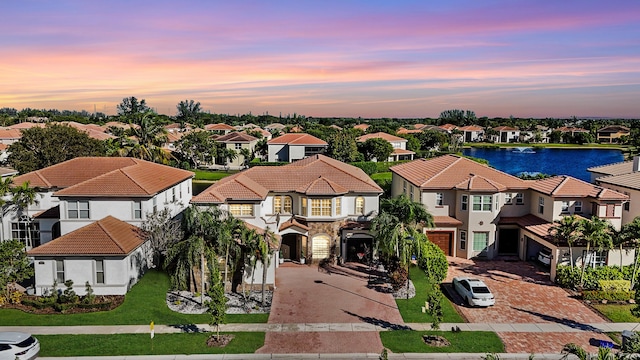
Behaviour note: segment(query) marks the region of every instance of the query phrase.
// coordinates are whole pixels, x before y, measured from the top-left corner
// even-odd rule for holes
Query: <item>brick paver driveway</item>
[[[566,291],[550,282],[548,275],[532,264],[526,262],[498,260],[492,261],[475,261],[449,257],[450,266],[446,282],[451,282],[454,276],[470,276],[482,279],[496,296],[496,305],[488,308],[469,308],[458,296],[454,297],[459,311],[470,323],[558,323],[578,328],[589,328],[584,324],[607,322],[603,318],[579,301],[571,297]],[[498,333],[505,344],[506,352],[552,353],[559,352],[564,344],[574,342],[593,351],[598,349],[590,345],[600,339],[608,340],[607,335],[587,331],[578,333]]]
[[[278,324],[295,323],[365,323],[379,325],[385,327],[400,326],[404,324],[391,294],[378,291],[368,286],[368,275],[365,268],[355,264],[334,267],[327,271],[316,266],[310,266],[286,263],[277,270],[275,291],[268,323]],[[257,353],[379,353],[383,350],[379,335],[375,332],[267,332],[264,346]]]

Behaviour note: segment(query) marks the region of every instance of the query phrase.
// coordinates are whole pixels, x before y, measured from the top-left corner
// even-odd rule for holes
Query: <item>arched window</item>
[[[356,197],[355,202],[355,213],[358,214],[364,214],[365,204],[364,197],[359,196],[361,197]]]

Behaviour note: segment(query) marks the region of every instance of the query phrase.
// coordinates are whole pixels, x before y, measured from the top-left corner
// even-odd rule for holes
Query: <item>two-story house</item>
[[[243,132],[232,132],[216,138],[215,141],[225,146],[226,148],[235,152],[236,156],[228,161],[228,159],[216,159],[216,162],[224,164],[231,169],[242,169],[251,159],[245,158],[244,149],[250,154],[253,154],[258,140],[256,137],[247,134]]]
[[[328,143],[311,135],[304,133],[288,133],[272,139],[267,142],[268,148],[268,162],[291,162],[315,155],[324,153],[328,147]]]
[[[516,128],[507,126],[499,126],[492,129],[497,133],[491,136],[491,140],[498,143],[512,143],[520,141],[520,130]]]
[[[478,142],[484,140],[484,128],[476,125],[471,125],[467,126],[461,127],[457,129],[462,132],[463,136],[464,142]]]
[[[568,245],[556,242],[548,233],[554,222],[566,215],[574,214],[588,218],[594,215],[607,220],[618,230],[621,226],[623,205],[629,198],[624,194],[587,183],[568,176],[560,176],[532,181],[526,181],[468,159],[453,155],[447,155],[436,158],[419,160],[391,167],[392,175],[392,196],[403,194],[422,204],[434,216],[435,228],[425,230],[430,239],[442,248],[447,255],[465,258],[483,257],[492,258],[502,255],[514,255],[523,260],[535,258],[538,252],[545,248],[550,249],[555,259],[549,272],[554,279],[556,264],[569,262]],[[574,250],[574,260],[579,260],[585,248],[583,244]],[[606,263],[614,263],[620,256],[610,256]]]
[[[611,126],[606,126],[598,130],[596,134],[597,136],[597,141],[601,143],[616,143],[621,142],[621,140],[630,135],[630,129],[627,127],[619,125],[609,125]]]
[[[96,294],[124,294],[138,279],[149,264],[151,254],[140,232],[136,231],[150,213],[167,208],[172,216],[178,215],[189,203],[192,197],[191,180],[193,176],[192,172],[133,158],[95,157],[80,157],[14,178],[14,184],[19,185],[26,182],[37,191],[36,201],[25,209],[18,209],[4,217],[4,238],[20,239],[27,245],[28,255],[35,259],[35,290],[38,295],[51,289],[55,280],[61,288],[63,280],[74,280],[74,290],[79,294],[84,294],[86,281],[92,285]]]
[[[640,216],[640,156],[634,156],[634,160],[594,167],[587,169],[591,174],[591,181],[597,185],[623,193],[629,196],[629,200],[623,204],[622,221],[622,225],[632,222],[636,217]]]
[[[194,197],[191,202],[200,206],[218,206],[251,225],[261,229],[268,228],[282,239],[277,255],[285,259],[297,261],[304,257],[317,261],[327,258],[332,253],[345,259],[362,249],[365,244],[372,245],[372,236],[360,230],[368,227],[368,220],[378,212],[379,198],[383,191],[375,182],[360,169],[322,155],[315,155],[283,166],[256,166],[221,180]],[[267,278],[272,278],[273,274],[269,273]]]
[[[374,161],[388,161],[393,162],[403,160],[413,160],[415,152],[406,149],[406,147],[408,140],[403,138],[382,132],[377,132],[363,135],[357,138],[357,141],[361,143],[373,138],[379,138],[385,140],[391,144],[393,148],[393,151],[390,155],[388,159],[380,160],[374,159]]]

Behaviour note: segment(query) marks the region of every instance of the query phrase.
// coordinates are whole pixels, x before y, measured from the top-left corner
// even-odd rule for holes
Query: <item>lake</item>
[[[582,149],[548,148],[535,149],[531,148],[468,148],[463,150],[464,155],[488,160],[490,165],[495,168],[512,175],[517,175],[524,172],[533,173],[537,172],[552,175],[569,175],[585,181],[590,182],[590,174],[586,169],[591,167],[620,162],[624,160],[622,152],[618,150],[608,149]]]

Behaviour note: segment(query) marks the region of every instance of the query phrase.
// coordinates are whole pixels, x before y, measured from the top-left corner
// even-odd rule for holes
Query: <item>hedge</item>
[[[582,292],[582,296],[584,300],[597,301],[605,300],[610,301],[627,301],[631,299],[635,298],[635,291],[605,291],[591,290],[587,290]]]
[[[620,266],[600,266],[595,268],[589,267],[585,269],[583,285],[582,288],[585,290],[602,290],[601,286],[599,282],[603,280],[626,280],[630,281],[633,275],[633,265],[623,266],[621,271]],[[561,265],[557,267],[556,274],[556,283],[565,288],[575,288],[579,287],[582,268],[579,266],[573,266],[573,272],[570,266]],[[635,283],[638,287],[638,273]]]
[[[448,265],[445,253],[436,245],[430,241],[425,241],[422,246],[417,260],[418,266],[427,273],[427,276],[432,276],[435,282],[439,283],[443,281],[447,275]]]

